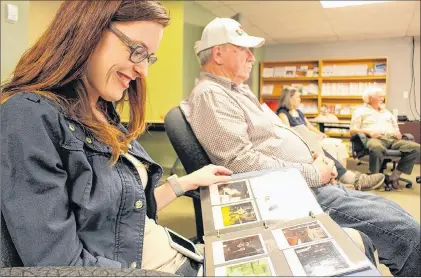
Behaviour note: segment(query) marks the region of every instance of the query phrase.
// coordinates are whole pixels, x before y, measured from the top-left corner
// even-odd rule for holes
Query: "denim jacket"
[[[129,147],[129,152],[140,160],[148,164],[148,185],[144,191],[139,175],[133,165],[121,156],[116,165],[110,167],[111,148],[97,141],[85,131],[83,126],[65,115],[58,105],[46,98],[33,93],[19,93],[1,105],[1,211],[15,247],[25,266],[67,266],[128,267],[141,268],[145,222],[145,216],[156,220],[157,206],[154,196],[154,189],[162,175],[162,168],[153,161],[137,141],[133,141]],[[112,104],[108,103],[110,118],[123,128]]]

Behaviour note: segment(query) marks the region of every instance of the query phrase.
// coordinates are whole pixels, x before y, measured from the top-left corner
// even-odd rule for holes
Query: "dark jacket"
[[[12,97],[1,106],[1,211],[16,249],[25,266],[72,266],[127,267],[136,265],[141,268],[145,222],[145,216],[156,220],[157,207],[154,195],[154,189],[162,175],[162,168],[153,161],[137,141],[132,141],[129,152],[140,160],[150,164],[148,170],[148,186],[144,190],[137,172],[132,164],[122,157],[115,166],[110,167],[111,148],[101,143],[84,131],[83,126],[65,115],[55,103],[46,98],[33,93],[22,93]],[[109,116],[123,129],[112,104],[108,103]]]

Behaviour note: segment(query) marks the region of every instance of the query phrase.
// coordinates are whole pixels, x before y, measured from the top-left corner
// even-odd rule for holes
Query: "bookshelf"
[[[363,104],[362,97],[363,91],[368,87],[381,87],[387,95],[387,57],[369,57],[367,58],[359,58],[304,60],[276,61],[264,62],[260,63],[260,79],[259,98],[261,103],[265,103],[274,111],[277,107],[279,98],[284,86],[294,86],[298,88],[302,91],[301,100],[302,105],[301,109],[308,119],[319,115],[321,106],[326,106],[329,113],[335,114],[340,119],[350,119],[353,112],[357,107]]]
[[[325,59],[313,60],[272,61],[260,63],[260,76],[259,99],[261,103],[266,103],[272,110],[276,110],[281,93],[284,86],[293,86],[299,88],[302,93],[301,98],[302,107],[300,108],[307,118],[311,119],[317,116],[320,112],[322,106],[326,106],[329,113],[333,114],[340,120],[351,120],[353,112],[357,107],[363,105],[362,94],[367,87],[381,87],[387,95],[387,72],[388,66],[386,57],[366,58]],[[351,147],[349,129],[335,128],[326,128],[325,134],[330,137],[342,139],[350,153]]]

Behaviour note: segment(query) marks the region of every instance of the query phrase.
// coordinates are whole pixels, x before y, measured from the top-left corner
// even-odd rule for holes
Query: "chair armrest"
[[[66,277],[80,277],[84,276],[91,277],[119,277],[154,276],[177,276],[177,275],[169,273],[151,270],[137,269],[104,268],[94,267],[71,267],[68,266],[64,267],[20,267],[0,268],[0,277],[11,276],[17,277],[20,276],[43,277],[51,276],[58,277],[68,276]]]
[[[196,199],[200,200],[200,193],[199,188],[195,190],[191,190],[186,192],[185,193],[184,195],[193,198],[191,199]]]
[[[365,155],[367,151],[367,149],[366,148],[368,139],[366,135],[362,133],[358,133],[351,136],[350,140],[352,144],[352,153],[354,158],[359,158]]]
[[[413,135],[409,133],[405,133],[403,134],[402,135],[402,139],[405,140],[411,141],[415,141],[415,139]]]

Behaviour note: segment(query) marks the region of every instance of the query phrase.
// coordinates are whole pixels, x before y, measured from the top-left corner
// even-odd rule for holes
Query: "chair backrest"
[[[210,159],[198,141],[180,108],[178,106],[171,109],[167,114],[164,120],[164,124],[166,132],[173,147],[184,168],[188,174],[201,168],[211,163]]]
[[[23,264],[16,250],[12,241],[2,214],[1,212],[1,235],[0,233],[1,239],[1,259],[0,266],[1,268],[8,267],[16,267],[23,266]]]

